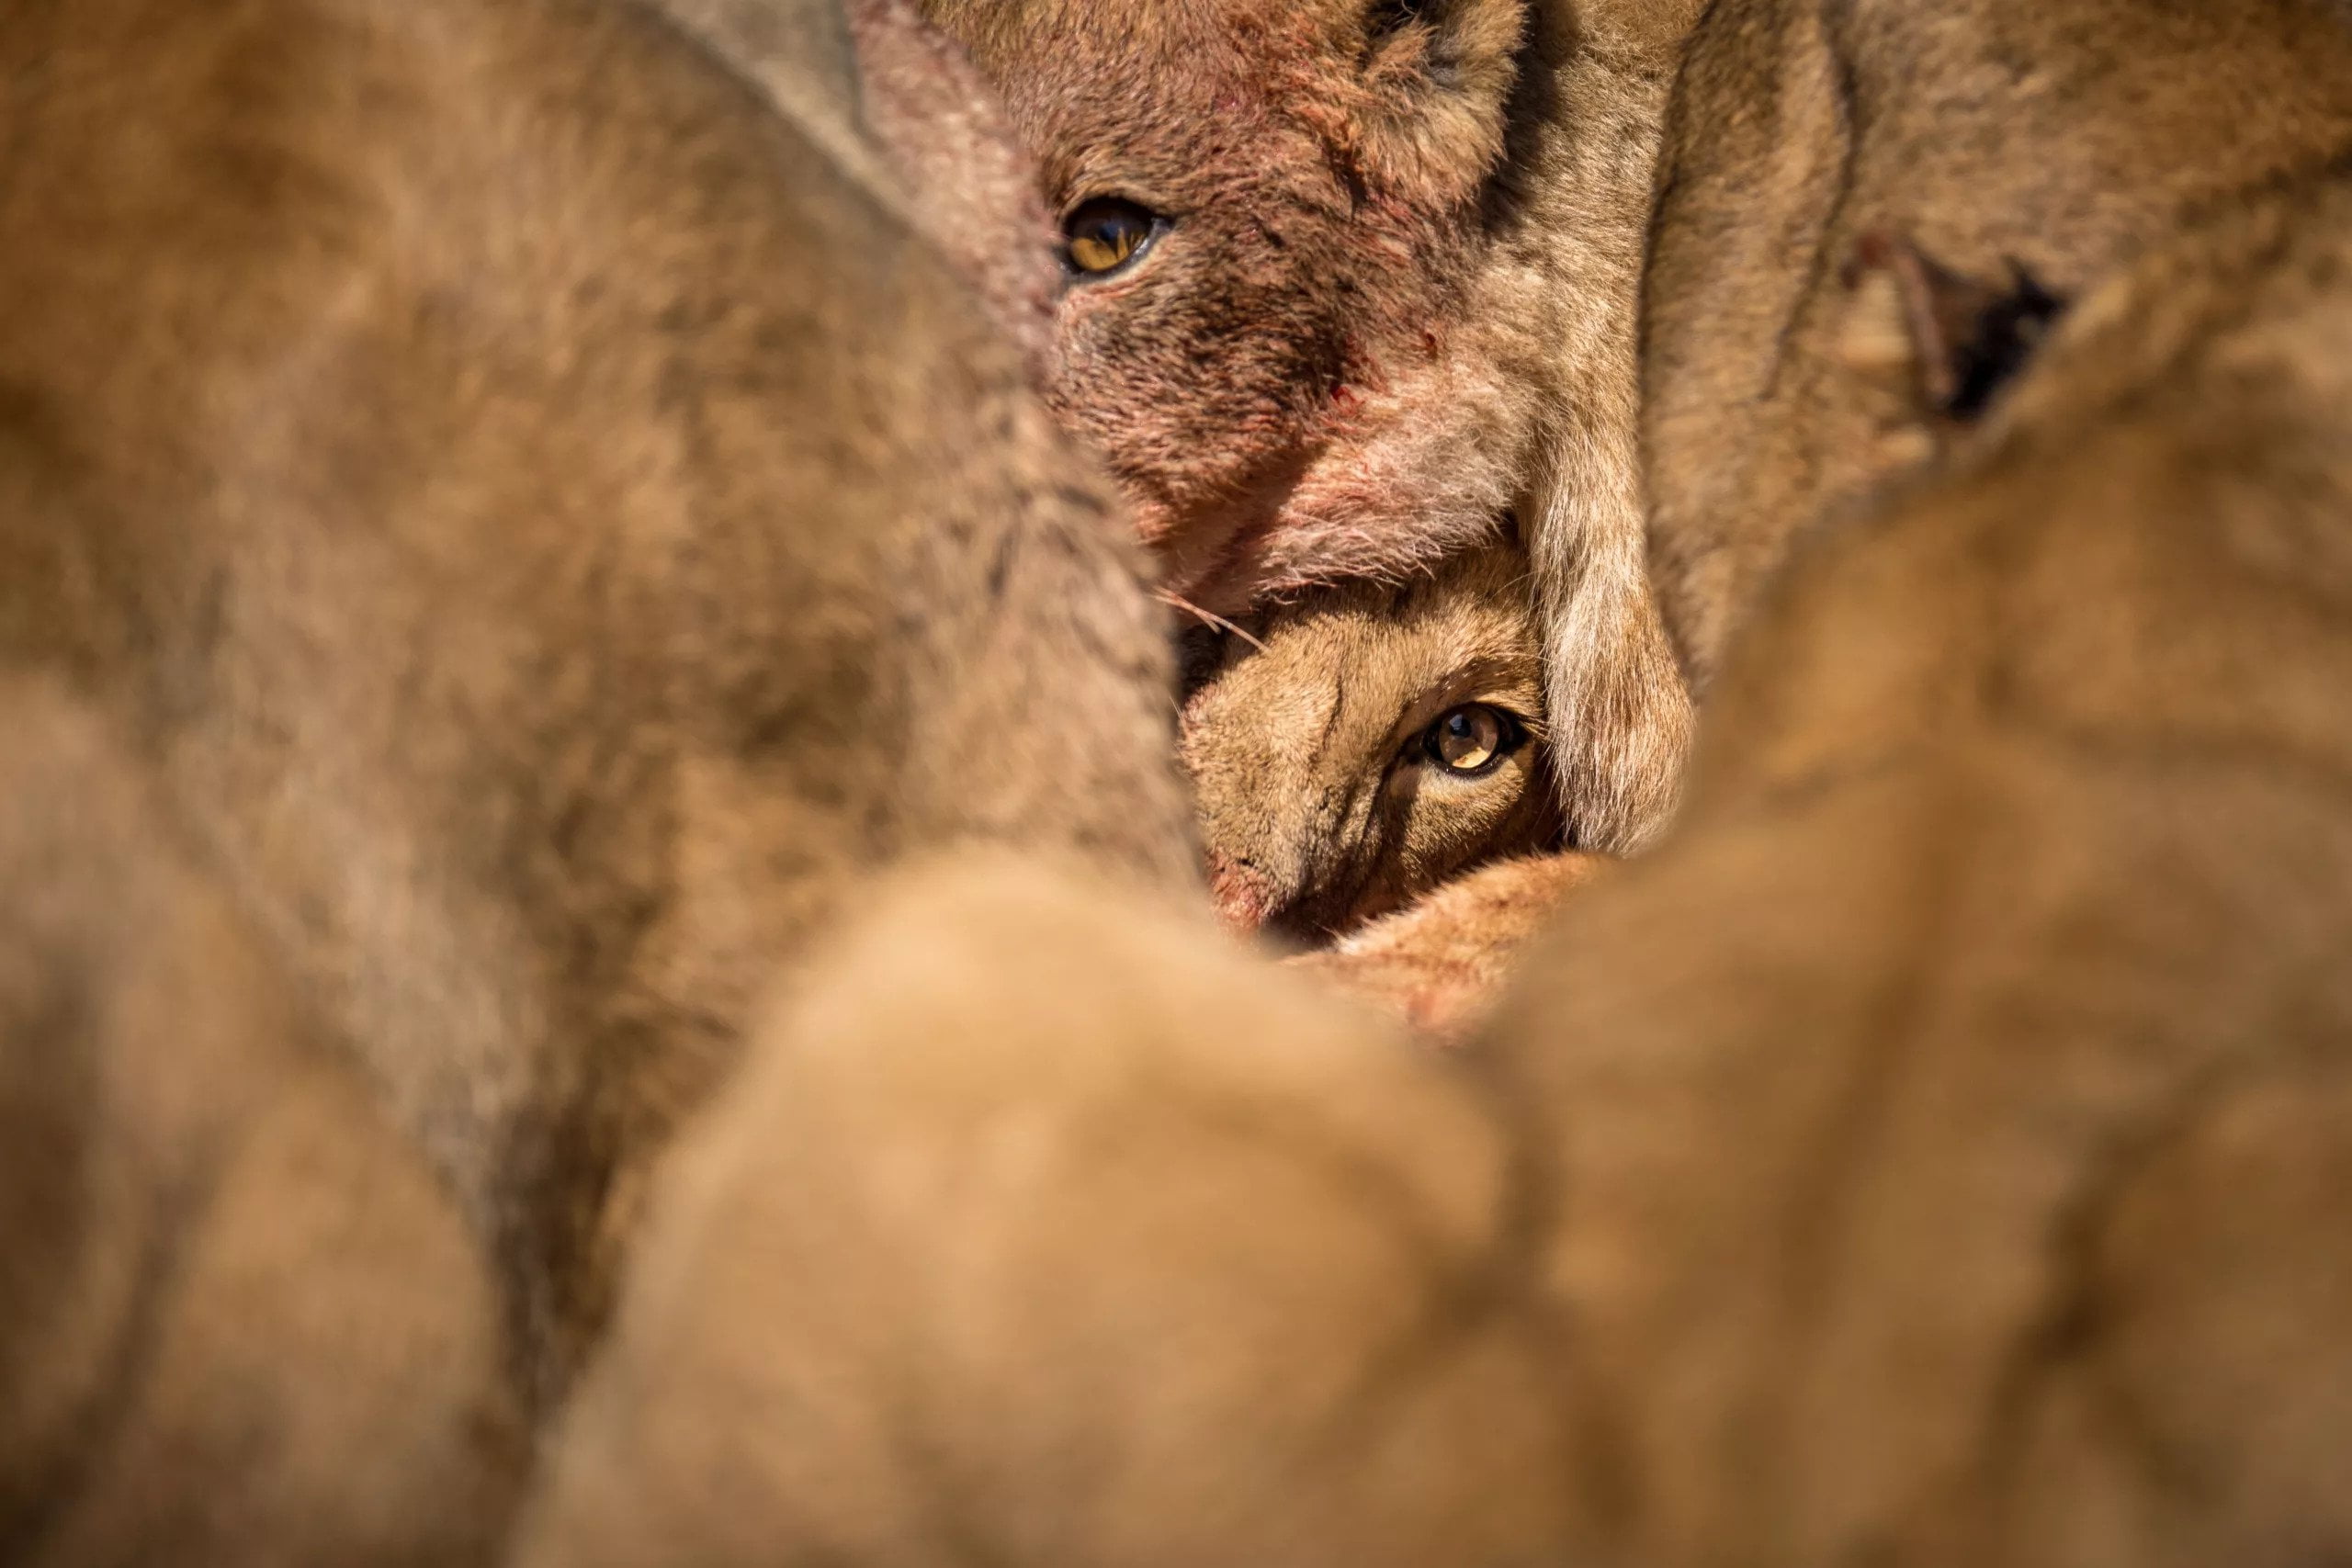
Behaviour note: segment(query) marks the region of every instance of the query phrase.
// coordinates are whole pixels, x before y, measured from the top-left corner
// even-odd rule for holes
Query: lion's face
[[[1234,602],[1233,571],[1267,535],[1327,527],[1341,517],[1405,533],[1425,499],[1461,479],[1382,458],[1400,428],[1424,420],[1452,340],[1460,333],[1478,193],[1502,155],[1503,120],[1522,22],[1519,0],[1481,0],[1425,21],[1412,8],[1344,0],[1275,8],[1237,4],[972,5],[931,0],[932,14],[964,39],[1008,102],[1060,230],[1063,274],[1047,397],[1059,417],[1106,457],[1179,591]]]
[[[1182,753],[1194,785],[1214,895],[1227,922],[1318,942],[1396,908],[1490,858],[1555,846],[1561,831],[1546,761],[1539,647],[1524,559],[1514,548],[1498,547],[1453,558],[1433,576],[1396,588],[1363,584],[1317,592],[1217,637],[1185,708]]]

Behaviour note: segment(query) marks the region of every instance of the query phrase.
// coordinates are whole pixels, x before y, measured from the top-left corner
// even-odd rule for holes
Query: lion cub
[[[1193,782],[1215,900],[1228,923],[1318,943],[1389,911],[1487,861],[1557,847],[1564,833],[1546,746],[1540,639],[1524,555],[1508,543],[1460,553],[1399,587],[1363,581],[1320,590],[1240,625],[1189,634],[1181,755]]]
[[[572,1408],[518,1561],[533,1568],[1047,1562],[1080,1568],[1573,1563],[2158,1568],[2352,1562],[2352,1249],[2342,1246],[2352,1118],[2352,190],[2286,192],[2081,301],[1944,479],[1812,547],[1755,619],[1708,715],[1707,761],[1674,842],[1578,900],[1470,1072],[1427,1058],[1191,931],[1014,868],[970,868],[876,895],[669,1168],[612,1353]]]

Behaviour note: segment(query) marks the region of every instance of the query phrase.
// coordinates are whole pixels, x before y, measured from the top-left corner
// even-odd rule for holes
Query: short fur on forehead
[[[1286,44],[1256,56],[1270,62],[1274,78],[1262,84],[1274,105],[1300,115],[1331,148],[1333,157],[1366,191],[1417,206],[1445,206],[1472,197],[1505,152],[1506,107],[1515,86],[1528,19],[1525,0],[1312,0],[1269,9],[1256,0],[922,0],[926,14],[986,54],[1005,51],[1025,32],[1046,29],[1146,57],[1180,59],[1213,39],[1248,33]]]

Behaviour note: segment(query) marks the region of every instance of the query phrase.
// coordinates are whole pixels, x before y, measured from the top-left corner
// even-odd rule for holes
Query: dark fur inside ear
[[[1224,625],[1194,622],[1181,626],[1177,633],[1178,688],[1180,705],[1186,704],[1224,670],[1233,635]]]
[[[1999,391],[2021,371],[2068,302],[2042,287],[2023,265],[2011,261],[2007,278],[1991,281],[1968,276],[1944,266],[1900,235],[1871,234],[1861,241],[1847,271],[1848,285],[1858,288],[1870,273],[1883,273],[1895,284],[1917,392],[1926,412],[1954,423],[1971,423],[1984,413]]]
[[[1527,21],[1525,0],[1369,0],[1363,14],[1363,99],[1357,116],[1367,175],[1410,198],[1439,202],[1462,198],[1477,187],[1502,155],[1507,108],[1515,84]]]
[[[1944,411],[1954,419],[1973,420],[1982,415],[1996,394],[2022,371],[2066,306],[2067,300],[2045,289],[2022,265],[2011,260],[2009,287],[1987,299],[1980,299],[1966,331],[1947,342],[1951,388]]]
[[[1453,46],[1459,39],[1449,36],[1446,27],[1447,0],[1376,0],[1365,18],[1368,65],[1392,46],[1409,45],[1417,30],[1419,41],[1418,67],[1438,86],[1460,86],[1464,63]]]

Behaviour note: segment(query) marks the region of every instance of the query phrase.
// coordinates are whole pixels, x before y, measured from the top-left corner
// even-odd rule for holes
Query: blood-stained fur
[[[0,30],[0,659],[66,676],[118,717],[300,989],[492,1238],[542,1389],[559,1386],[600,1316],[644,1161],[732,1060],[743,1017],[845,889],[901,853],[964,840],[1029,843],[1147,881],[1183,886],[1196,855],[1171,752],[1170,664],[1115,506],[1033,402],[1018,353],[876,187],[647,7],[603,1],[26,0]]]
[[[324,1051],[260,946],[169,820],[159,793],[95,715],[48,683],[0,677],[0,1558],[17,1568],[164,1568],[167,1564],[433,1568],[494,1562],[520,1487],[526,1442],[487,1258],[419,1154],[371,1106],[356,1075]]]
[[[1749,617],[1718,679],[1690,809],[1673,841],[1577,898],[1498,1024],[1467,1055],[1424,1057],[1198,934],[1020,869],[962,870],[884,896],[667,1176],[659,1235],[534,1511],[526,1564],[1025,1562],[1136,1568],[1222,1562],[2136,1568],[2332,1562],[2352,1550],[2352,1255],[2341,1243],[2352,1130],[2352,188],[2265,195],[2086,295],[1943,473],[1813,543]],[[919,948],[932,967],[911,986],[896,954]]]
[[[1611,851],[1644,842],[1671,807],[1688,709],[1645,588],[1636,458],[1633,312],[1658,118],[1689,0],[1332,0],[1271,7],[1247,0],[923,0],[925,11],[970,46],[1038,162],[1046,201],[1064,224],[1070,276],[1057,308],[1049,402],[1106,457],[1167,567],[1170,590],[1215,611],[1239,612],[1265,596],[1358,577],[1394,582],[1520,520],[1536,568],[1561,799],[1575,843]]]

